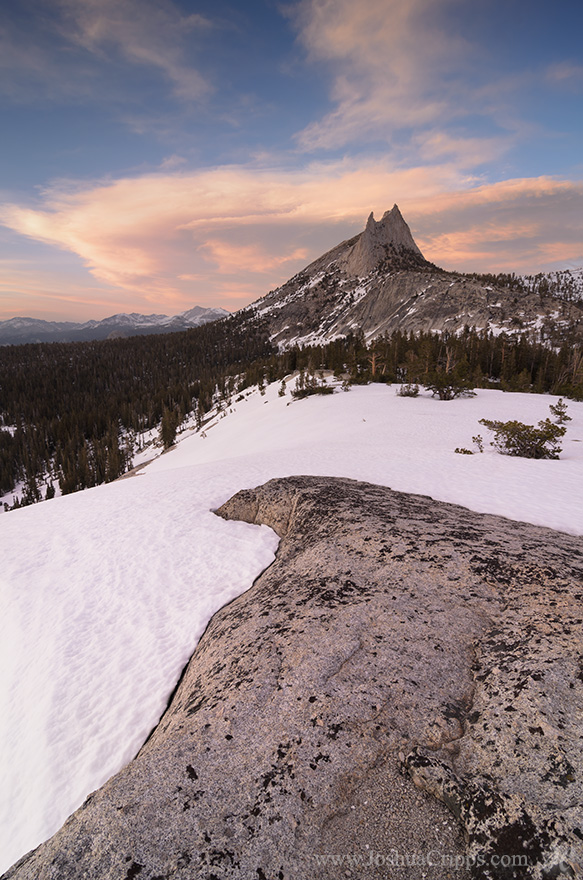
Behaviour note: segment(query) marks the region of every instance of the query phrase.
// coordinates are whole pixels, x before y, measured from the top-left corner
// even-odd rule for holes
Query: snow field
[[[532,424],[548,416],[553,397],[479,390],[477,397],[444,402],[423,395],[415,399],[397,397],[394,387],[375,385],[293,402],[289,393],[280,399],[277,383],[234,404],[226,417],[213,419],[202,434],[185,433],[176,448],[160,456],[132,478],[8,513],[0,517],[0,749],[3,757],[0,784],[0,872],[53,833],[89,794],[135,755],[160,716],[183,668],[214,611],[245,590],[273,558],[278,539],[268,528],[224,521],[211,512],[234,493],[280,475],[313,474],[352,477],[577,534],[583,535],[583,403],[568,402],[569,421],[560,461],[532,461],[502,456],[489,447],[490,434],[477,419],[517,419]],[[468,456],[454,454],[455,446],[473,448],[472,435],[484,437],[485,453]]]
[[[3,517],[0,539],[2,550],[0,649],[1,688],[0,707],[0,871],[54,832],[91,791],[133,758],[166,707],[166,700],[213,612],[250,586],[257,574],[272,561],[278,539],[269,529],[224,521],[210,513],[207,486],[184,485],[181,473],[166,477],[157,488],[131,479],[13,512]]]
[[[212,427],[205,427],[205,439],[199,433],[184,439],[172,453],[159,457],[146,468],[149,475],[170,470],[221,461],[238,462],[240,476],[246,486],[257,485],[274,476],[285,476],[297,473],[344,476],[389,486],[398,490],[422,494],[475,509],[583,535],[583,501],[576,489],[583,476],[583,403],[567,401],[569,421],[560,460],[538,461],[502,456],[490,447],[491,433],[479,423],[479,419],[519,420],[532,425],[549,416],[549,405],[559,398],[545,395],[511,394],[490,390],[478,390],[476,397],[441,402],[426,393],[415,399],[398,397],[395,386],[354,386],[350,392],[289,402],[292,383],[288,383],[288,394],[280,399],[277,385],[270,386],[264,396],[255,393],[233,407],[227,418],[212,419]],[[471,456],[454,454],[455,447],[475,448],[471,437],[480,434],[484,440],[484,453]]]

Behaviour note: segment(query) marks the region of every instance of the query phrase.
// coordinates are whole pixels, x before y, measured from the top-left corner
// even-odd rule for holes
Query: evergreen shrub
[[[441,400],[451,400],[460,397],[471,397],[475,395],[472,385],[465,377],[457,376],[453,373],[439,371],[434,373],[424,383],[426,388],[431,391],[434,397],[438,397]]]
[[[566,432],[565,426],[555,424],[549,418],[539,421],[538,426],[527,425],[515,420],[505,422],[494,420],[482,419],[478,421],[494,433],[494,440],[491,444],[503,454],[536,459],[558,459],[561,452],[560,439]]]
[[[407,397],[417,397],[419,394],[419,385],[411,383],[406,383],[401,385],[397,392],[396,392],[398,396]]]

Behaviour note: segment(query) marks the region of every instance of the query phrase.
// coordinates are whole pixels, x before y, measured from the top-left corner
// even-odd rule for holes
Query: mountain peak
[[[392,209],[385,212],[381,220],[375,221],[373,212],[369,215],[365,229],[346,256],[345,267],[349,275],[362,276],[374,270],[379,264],[389,262],[400,266],[405,263],[409,266],[425,263],[424,257],[415,242],[410,230],[396,203]]]
[[[22,317],[0,321],[0,345],[14,345],[35,342],[66,342],[100,340],[122,336],[175,332],[188,329],[226,317],[229,313],[221,308],[194,307],[173,317],[161,314],[144,315],[137,313],[117,313],[101,320],[90,320],[83,323],[65,322],[49,322],[38,319]]]

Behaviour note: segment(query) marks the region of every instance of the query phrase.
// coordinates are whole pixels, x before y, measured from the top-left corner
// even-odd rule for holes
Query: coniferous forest
[[[180,333],[81,343],[45,343],[0,348],[0,496],[12,491],[18,483],[24,486],[19,506],[54,496],[57,486],[62,495],[116,479],[130,468],[146,432],[156,430],[162,445],[170,447],[183,420],[194,417],[201,427],[208,412],[218,402],[226,405],[246,387],[277,381],[295,371],[314,376],[321,370],[331,370],[349,383],[404,382],[439,387],[446,381],[461,388],[494,387],[502,390],[557,394],[583,400],[583,350],[570,344],[557,350],[529,341],[526,337],[499,335],[467,328],[461,335],[393,333],[367,346],[362,337],[352,336],[321,345],[278,352],[270,344],[266,327],[244,314]]]
[[[260,328],[236,319],[230,320],[228,333],[216,322],[185,332],[83,343],[52,343],[2,347],[0,351],[0,494],[11,491],[17,482],[24,482],[23,504],[40,500],[39,476],[48,474],[48,497],[52,496],[56,483],[64,494],[116,479],[128,469],[141,434],[164,423],[177,426],[193,411],[201,416],[210,408],[217,388],[223,393],[228,377],[245,371],[245,366],[271,353],[266,334]]]

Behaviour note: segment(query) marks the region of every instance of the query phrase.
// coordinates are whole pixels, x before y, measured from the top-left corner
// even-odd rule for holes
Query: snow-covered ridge
[[[169,332],[183,330],[226,317],[230,313],[220,308],[205,308],[197,306],[173,316],[161,314],[144,315],[137,313],[119,313],[100,320],[90,320],[82,323],[68,322],[54,322],[25,317],[16,317],[0,322],[0,344],[21,344],[29,342],[60,341],[88,341],[106,338],[119,332],[125,332],[129,335],[135,332]]]
[[[522,276],[522,281],[526,288],[538,293],[542,292],[566,301],[579,302],[583,301],[583,266],[578,268],[558,270],[534,275]]]

